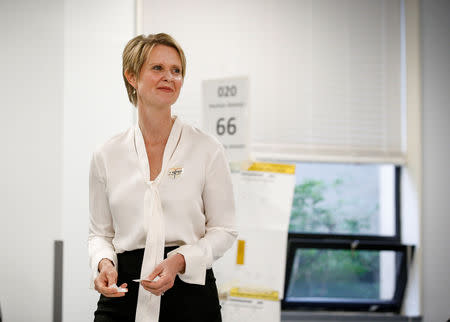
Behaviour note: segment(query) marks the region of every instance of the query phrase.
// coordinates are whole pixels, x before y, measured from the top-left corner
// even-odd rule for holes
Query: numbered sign
[[[242,78],[231,78],[203,81],[204,123],[204,127],[209,133],[214,134],[225,147],[230,162],[239,162],[247,160],[249,156],[248,140],[249,136],[248,97],[248,90],[249,86],[248,78],[240,77]]]

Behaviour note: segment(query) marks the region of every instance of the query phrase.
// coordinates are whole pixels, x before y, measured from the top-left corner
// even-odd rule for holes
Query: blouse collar
[[[164,150],[163,159],[161,170],[157,177],[153,181],[159,182],[162,176],[166,170],[168,163],[173,155],[177,147],[181,137],[182,129],[182,123],[178,116],[174,116],[175,120],[170,133]],[[146,182],[150,182],[150,171],[146,149],[144,140],[143,135],[138,123],[136,123],[134,133],[134,140],[136,152],[143,175]]]

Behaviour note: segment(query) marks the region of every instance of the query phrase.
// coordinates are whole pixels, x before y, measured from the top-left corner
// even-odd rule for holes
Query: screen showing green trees
[[[289,298],[327,298],[376,299],[387,299],[392,297],[394,288],[393,280],[389,278],[382,279],[383,275],[395,276],[395,268],[394,261],[395,251],[359,251],[331,249],[322,249],[304,248],[296,251],[291,278],[289,282],[287,296]]]
[[[311,163],[298,163],[296,169],[296,182],[289,229],[290,233],[311,233],[382,236],[392,235],[395,229],[394,192],[394,166]],[[358,251],[331,249],[317,249],[305,248],[296,250],[291,278],[288,285],[287,297],[300,297],[376,299],[392,296],[393,281],[385,276],[395,276],[395,251],[388,255],[380,251]]]

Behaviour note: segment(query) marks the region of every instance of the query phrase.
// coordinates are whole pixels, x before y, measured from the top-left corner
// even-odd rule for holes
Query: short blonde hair
[[[135,89],[128,81],[125,76],[125,72],[127,71],[132,74],[138,79],[140,74],[141,69],[146,60],[149,53],[154,46],[159,45],[165,45],[174,48],[179,54],[182,66],[182,77],[184,78],[186,71],[186,59],[183,51],[180,45],[176,42],[174,38],[165,33],[159,33],[157,34],[149,34],[148,36],[142,35],[137,36],[128,42],[124,49],[122,57],[122,73],[130,102],[135,106],[137,105],[137,95]]]

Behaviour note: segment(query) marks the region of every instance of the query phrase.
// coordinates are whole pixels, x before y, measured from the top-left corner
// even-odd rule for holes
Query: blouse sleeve
[[[167,254],[170,256],[179,253],[184,256],[186,265],[184,274],[179,274],[180,279],[187,283],[205,285],[206,269],[211,268],[214,261],[223,256],[226,251],[232,246],[238,234],[235,225],[235,205],[231,177],[228,163],[226,159],[223,147],[221,145],[210,160],[205,169],[205,182],[202,195],[206,220],[205,235],[196,243],[192,245],[184,245]]]
[[[117,256],[112,244],[112,240],[115,234],[108,200],[106,192],[106,185],[104,171],[99,170],[105,167],[99,167],[98,162],[98,158],[95,153],[91,162],[89,180],[89,199],[90,219],[89,226],[88,247],[91,271],[92,271],[91,278],[90,287],[93,288],[95,279],[98,275],[98,263],[104,258],[111,260],[117,268]]]

